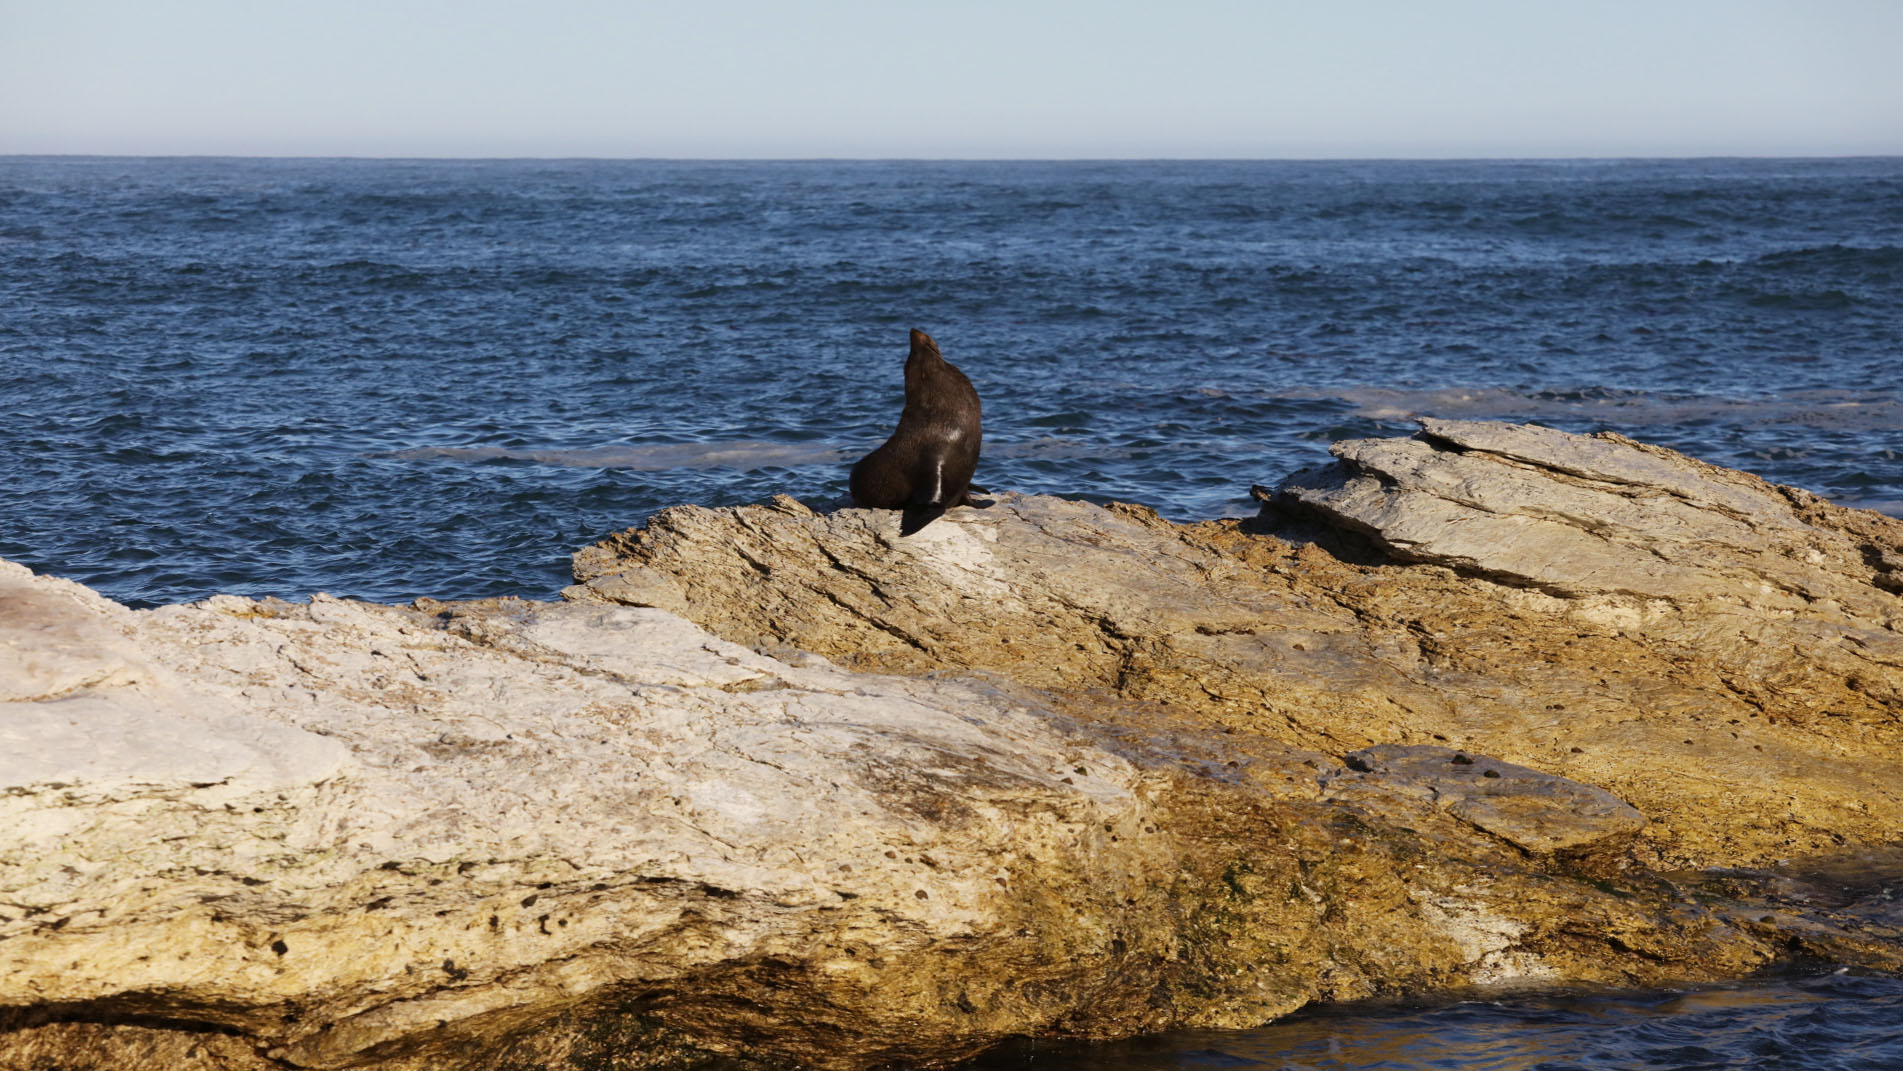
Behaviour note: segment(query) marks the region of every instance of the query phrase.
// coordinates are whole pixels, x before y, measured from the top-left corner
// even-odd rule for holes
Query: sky
[[[777,0],[301,0],[0,0],[0,154],[101,154],[430,157],[947,158],[1180,158],[1505,157],[1903,154],[1903,0],[1304,0],[1095,0]]]

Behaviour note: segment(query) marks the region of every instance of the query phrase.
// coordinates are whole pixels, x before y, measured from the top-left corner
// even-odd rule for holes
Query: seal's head
[[[910,349],[905,367],[905,378],[908,395],[918,387],[920,379],[932,365],[943,361],[939,348],[931,337],[922,331],[915,328],[910,331]]]

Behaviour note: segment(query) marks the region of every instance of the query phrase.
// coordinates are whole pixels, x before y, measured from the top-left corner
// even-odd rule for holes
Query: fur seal
[[[979,458],[981,441],[981,409],[978,395],[965,374],[944,359],[932,337],[913,328],[904,372],[905,402],[896,429],[886,442],[852,466],[850,478],[851,497],[859,507],[906,510],[901,532],[908,535],[951,507],[970,504],[970,482]]]

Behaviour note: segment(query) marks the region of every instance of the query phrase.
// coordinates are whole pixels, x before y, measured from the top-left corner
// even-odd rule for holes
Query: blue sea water
[[[10,157],[0,159],[0,555],[144,606],[227,592],[298,597],[318,590],[373,599],[553,594],[574,548],[673,503],[745,503],[783,490],[812,501],[840,495],[849,462],[882,440],[897,417],[907,327],[929,330],[976,384],[986,406],[984,486],[1148,503],[1177,520],[1250,511],[1247,489],[1321,460],[1334,437],[1408,432],[1413,413],[1536,420],[1575,430],[1611,428],[1857,504],[1903,513],[1903,159],[1553,162],[764,162],[263,160]]]
[[[1896,1071],[1903,1066],[1903,979],[1847,973],[1769,980],[1748,985],[1643,994],[1566,994],[1414,1006],[1359,1005],[1312,1009],[1254,1031],[1186,1031],[1116,1043],[1012,1043],[961,1067],[961,1071],[1637,1071]]]
[[[907,327],[931,331],[984,398],[986,447],[977,482],[992,488],[1144,502],[1179,520],[1252,512],[1247,489],[1320,461],[1333,438],[1409,432],[1414,414],[1530,420],[1579,431],[1609,428],[1855,504],[1903,514],[1903,159],[1470,162],[1140,162],[1116,163],[239,160],[9,157],[0,170],[0,556],[143,606],[217,594],[552,598],[574,548],[675,503],[747,503],[784,490],[815,503],[843,494],[848,464],[885,438],[898,414]],[[1257,1032],[1064,1052],[1055,1067],[1903,1068],[1898,981],[1860,978],[1710,993],[1317,1013]]]

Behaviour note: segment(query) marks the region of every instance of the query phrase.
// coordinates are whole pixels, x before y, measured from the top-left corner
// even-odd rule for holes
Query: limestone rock
[[[1792,497],[1754,477],[1709,466],[1616,437],[1585,437],[1543,428],[1466,421],[1426,420],[1417,439],[1356,440],[1335,444],[1339,467],[1293,478],[1282,489],[1287,499],[1325,515],[1331,522],[1364,533],[1402,560],[1439,563],[1566,598],[1612,595],[1690,606],[1738,606],[1767,612],[1810,614],[1844,624],[1882,629],[1900,613],[1895,599],[1875,584],[1878,569],[1894,549],[1800,517]]]
[[[1565,463],[1543,432],[1488,462],[1578,492],[1591,481],[1718,512],[1739,528],[1686,538],[1653,586],[1608,584],[1467,551],[1403,565],[1273,510],[1260,521],[1173,526],[1146,510],[1004,494],[992,510],[954,510],[908,538],[893,514],[773,504],[725,510],[676,508],[578,555],[573,602],[362,604],[315,595],[307,605],[233,598],[134,612],[68,583],[0,565],[0,1068],[681,1068],[718,1055],[744,1066],[854,1068],[957,1059],[1013,1034],[1111,1037],[1184,1026],[1249,1026],[1317,1001],[1537,983],[1660,984],[1737,977],[1795,952],[1903,970],[1903,940],[1885,887],[1843,885],[1774,860],[1838,849],[1867,858],[1899,829],[1898,705],[1885,555],[1903,548],[1892,523],[1606,437]],[[1701,518],[1591,499],[1599,539],[1635,547],[1654,512],[1682,535]],[[1765,578],[1771,594],[1703,597],[1690,571]],[[1279,508],[1332,517],[1291,484]]]
[[[602,599],[619,577],[666,585],[673,607],[726,639],[811,650],[846,666],[897,672],[982,671],[1064,694],[1110,696],[1336,756],[1380,744],[1446,745],[1596,785],[1630,802],[1651,820],[1632,847],[1633,859],[1662,866],[1757,865],[1894,839],[1903,811],[1903,602],[1886,586],[1903,548],[1903,523],[1612,435],[1584,436],[1524,426],[1429,420],[1421,438],[1338,443],[1338,465],[1290,479],[1258,520],[1172,525],[1145,509],[1006,494],[989,510],[955,510],[912,537],[900,538],[894,517],[873,511],[679,507],[577,554],[574,599]]]
[[[6,622],[6,631],[0,635],[0,702],[56,698],[96,684],[135,680],[144,672],[130,643],[100,619],[115,607],[82,586],[51,579],[35,581],[30,571],[12,562],[0,562],[0,619]]]
[[[1100,739],[1013,687],[858,675],[808,658],[798,667],[716,639],[665,611],[582,604],[423,604],[413,611],[315,597],[307,607],[229,598],[138,613],[14,569],[7,574],[6,640],[25,651],[32,636],[85,637],[38,652],[13,694],[50,693],[7,705],[0,933],[0,1066],[114,1067],[581,1067],[608,1057],[666,1066],[720,1052],[765,1063],[840,1066],[954,1057],[1015,1033],[1117,1034],[1187,1023],[1252,1024],[1311,1001],[1448,978],[1536,975],[1619,979],[1726,973],[1774,954],[1770,942],[1743,934],[1693,939],[1662,960],[1544,948],[1528,891],[1552,884],[1496,845],[1435,817],[1406,791],[1336,805],[1323,798],[1321,757],[1276,750],[1253,758],[1209,742]],[[1460,903],[1521,933],[1510,970],[1451,936],[1443,905],[1478,867],[1498,890]],[[1642,930],[1646,913],[1574,882],[1571,890]],[[1420,896],[1442,923],[1401,938]],[[1403,884],[1392,853],[1435,851]],[[1405,835],[1380,816],[1400,809]]]
[[[1368,781],[1363,775],[1376,775],[1381,791],[1392,791],[1395,784],[1413,787],[1434,805],[1480,829],[1534,853],[1574,850],[1639,831],[1646,822],[1637,810],[1606,791],[1560,777],[1482,756],[1478,758],[1445,747],[1383,745],[1350,753],[1345,760],[1351,773],[1326,784],[1329,798],[1348,799]]]

